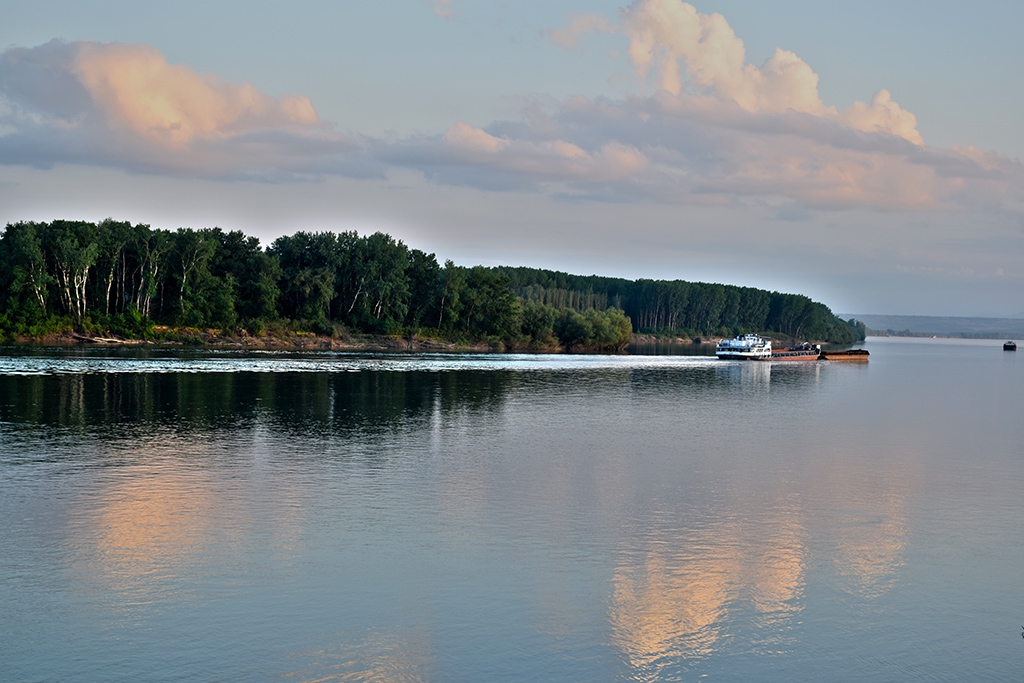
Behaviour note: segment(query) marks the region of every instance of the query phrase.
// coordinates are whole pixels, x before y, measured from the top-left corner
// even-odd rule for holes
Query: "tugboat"
[[[723,340],[718,343],[716,349],[716,356],[721,359],[730,360],[770,360],[772,356],[771,341],[754,334],[743,334],[731,339]]]
[[[1016,351],[1016,343],[1013,340],[1007,341],[1003,344],[1003,351]]]

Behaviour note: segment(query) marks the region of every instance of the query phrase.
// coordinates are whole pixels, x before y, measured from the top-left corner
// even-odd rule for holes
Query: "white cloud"
[[[745,47],[721,14],[699,14],[692,5],[675,0],[639,0],[621,11],[618,30],[630,39],[628,53],[639,75],[645,79],[652,70],[656,73],[660,87],[675,95],[681,94],[688,85],[692,91],[709,92],[750,112],[781,112],[789,109],[821,115],[827,111],[817,94],[818,76],[794,53],[779,49],[760,67],[746,63]],[[687,79],[679,70],[685,66]]]
[[[594,15],[576,16],[567,28],[548,31],[553,41],[564,46],[574,46],[587,31],[618,32],[629,39],[628,54],[638,76],[645,82],[653,78],[659,88],[677,96],[708,94],[723,102],[734,104],[747,112],[760,113],[802,112],[826,118],[837,118],[850,127],[867,132],[883,131],[923,145],[914,116],[893,102],[887,90],[878,91],[870,106],[859,101],[841,114],[821,101],[818,90],[819,76],[795,53],[779,48],[760,67],[747,63],[744,44],[721,14],[701,14],[692,5],[676,0],[637,0],[619,12],[620,24],[613,24],[605,18]]]
[[[873,132],[878,131],[888,133],[908,140],[917,145],[924,145],[924,140],[916,129],[917,119],[913,114],[903,109],[892,100],[888,90],[883,89],[877,92],[869,105],[859,101],[841,113],[840,120],[855,129]]]

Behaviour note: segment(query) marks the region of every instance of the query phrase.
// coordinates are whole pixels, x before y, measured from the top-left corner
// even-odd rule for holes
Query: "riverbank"
[[[355,334],[345,331],[330,335],[320,335],[310,332],[292,331],[258,334],[253,334],[241,329],[231,332],[216,329],[174,328],[157,326],[154,334],[146,338],[137,338],[108,334],[107,336],[69,331],[33,337],[19,335],[14,344],[26,346],[91,347],[171,347],[292,351],[315,350],[387,352],[437,352],[460,353],[511,352],[558,353],[566,352],[587,353],[616,353],[625,349],[570,348],[554,343],[541,346],[530,344],[509,344],[499,341],[448,340],[436,337]],[[629,345],[673,345],[714,347],[723,337],[688,337],[635,334]],[[772,339],[773,343],[783,343],[781,339]]]
[[[36,337],[19,336],[14,342],[19,345],[33,346],[94,347],[182,347],[269,350],[397,351],[428,352],[482,352],[506,350],[503,344],[496,345],[485,342],[452,341],[429,338],[405,338],[398,336],[344,334],[339,336],[318,335],[308,332],[295,332],[282,335],[252,335],[243,330],[233,334],[220,330],[169,329],[161,330],[152,338],[141,339],[116,336],[102,336],[71,332],[64,332]]]

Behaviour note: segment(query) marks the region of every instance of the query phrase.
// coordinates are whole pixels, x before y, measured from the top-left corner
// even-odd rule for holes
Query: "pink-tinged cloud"
[[[529,107],[522,121],[496,122],[481,129],[459,121],[442,137],[400,141],[378,149],[376,154],[388,163],[416,167],[438,182],[501,190],[534,191],[586,199],[708,205],[792,202],[818,209],[872,208],[890,210],[922,210],[997,206],[1024,199],[1024,171],[1018,161],[972,149],[932,149],[884,129],[899,124],[868,108],[859,112],[867,131],[851,127],[838,117],[825,117],[791,110],[775,113],[750,112],[710,95],[673,94],[662,90],[649,97],[630,97],[623,101],[575,97],[554,105]],[[888,99],[880,95],[872,106],[884,110]]]
[[[12,49],[0,54],[0,127],[0,146],[7,162],[46,166],[55,163],[80,163],[118,166],[140,171],[218,177],[288,178],[351,170],[360,165],[351,158],[356,146],[321,122],[309,98],[299,95],[269,96],[248,83],[238,85],[181,65],[172,65],[152,46],[108,43],[52,41],[36,48]]]
[[[460,121],[450,128],[441,140],[421,140],[395,144],[380,154],[393,163],[418,167],[440,180],[460,184],[477,184],[496,189],[552,186],[565,183],[584,186],[621,181],[634,177],[647,166],[648,161],[636,147],[614,140],[608,140],[588,150],[577,144],[559,138],[535,140],[515,139],[494,135]],[[489,169],[497,174],[482,178],[476,183],[459,178],[464,173],[472,175],[474,167],[485,174]]]
[[[213,74],[199,74],[183,65],[170,65],[156,49],[145,45],[78,43],[73,51],[72,68],[96,105],[104,112],[111,123],[124,125],[140,136],[162,145],[181,148],[197,139],[231,136],[250,131],[271,128],[316,126],[320,120],[309,99],[302,96],[286,96],[280,99],[265,95],[248,83],[240,85],[221,81]]]
[[[444,138],[447,143],[454,147],[468,150],[495,153],[500,151],[509,145],[508,140],[497,138],[480,129],[471,126],[462,122],[458,122],[449,129]]]
[[[454,6],[454,0],[430,0],[430,3],[436,15],[444,19],[448,20],[454,17],[456,13]]]
[[[582,36],[592,32],[599,32],[610,33],[614,30],[610,21],[604,16],[583,14],[575,16],[569,26],[545,31],[553,42],[562,47],[570,49],[577,47]]]

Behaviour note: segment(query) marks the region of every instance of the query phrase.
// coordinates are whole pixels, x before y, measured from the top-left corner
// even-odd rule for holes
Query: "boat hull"
[[[754,334],[743,334],[731,339],[719,342],[716,349],[716,356],[723,360],[770,360],[771,350],[771,341]]]
[[[765,355],[755,355],[751,353],[735,352],[719,351],[715,353],[719,359],[726,360],[743,360],[764,361],[771,360],[771,356]]]
[[[774,351],[769,355],[757,355],[736,353],[722,352],[717,353],[718,358],[725,360],[742,360],[765,361],[788,362],[796,362],[815,361],[819,360],[819,352],[815,351]]]

